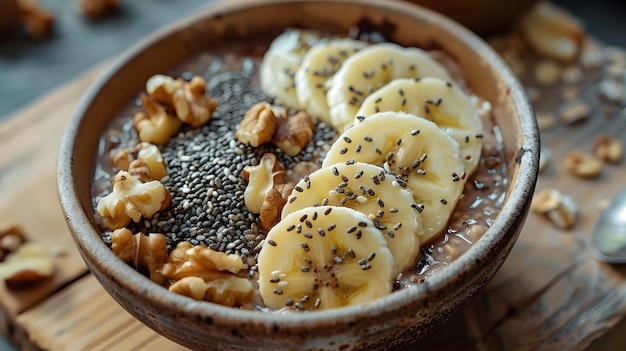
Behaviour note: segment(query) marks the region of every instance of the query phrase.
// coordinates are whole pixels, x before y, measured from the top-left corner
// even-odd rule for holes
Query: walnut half
[[[574,200],[569,196],[563,194],[556,189],[548,188],[544,188],[536,193],[532,200],[531,207],[532,210],[537,213],[545,216],[552,224],[561,229],[570,229],[574,227],[578,218],[578,207]]]
[[[235,307],[240,306],[250,299],[253,293],[253,287],[251,282],[247,279],[238,277],[231,275],[226,275],[222,278],[206,282],[200,277],[185,277],[175,283],[169,287],[170,291],[201,301],[207,301],[231,307]]]
[[[194,127],[198,127],[207,123],[212,117],[218,106],[217,101],[213,98],[206,95],[206,80],[200,76],[195,76],[188,82],[165,75],[157,74],[148,79],[146,83],[146,90],[150,96],[160,103],[169,106],[175,110],[177,116],[181,121]]]
[[[4,262],[0,263],[0,276],[4,280],[7,287],[11,289],[22,289],[43,281],[51,277],[54,273],[55,267],[53,259],[47,250],[42,246],[32,243],[26,243],[21,245],[12,253],[7,256]]]
[[[242,143],[257,147],[264,143],[272,140],[277,126],[277,118],[270,104],[263,102],[259,102],[248,110],[245,115],[236,132],[235,137]]]
[[[4,261],[5,257],[16,250],[19,246],[23,244],[25,240],[25,235],[23,230],[20,226],[15,223],[11,221],[0,223],[0,262]]]
[[[97,211],[106,221],[110,229],[115,229],[123,227],[130,223],[131,220],[138,222],[142,217],[147,218],[151,218],[155,213],[168,207],[171,202],[171,195],[161,182],[156,180],[144,183],[134,177],[126,171],[119,171],[115,176],[113,180],[113,192],[99,200],[97,206]]]
[[[112,244],[112,251],[121,259],[139,271],[147,271],[152,281],[161,284],[166,280],[161,272],[161,268],[168,258],[166,248],[167,242],[164,234],[156,233],[151,233],[147,236],[142,233],[133,234],[128,228],[121,228],[113,231],[111,238]]]
[[[161,270],[162,274],[168,278],[176,280],[192,276],[199,277],[207,281],[215,279],[222,278],[224,274],[236,274],[243,268],[243,261],[240,256],[233,254],[227,254],[213,250],[203,245],[193,246],[188,242],[180,242],[170,254],[168,260],[163,266]]]
[[[144,94],[141,94],[140,97],[144,111],[136,113],[133,117],[133,125],[137,131],[139,139],[142,141],[160,145],[166,144],[172,136],[178,132],[182,126],[182,122],[176,117],[169,114],[163,106],[159,105],[156,101]]]
[[[273,138],[272,142],[288,155],[294,157],[304,148],[313,134],[314,126],[312,119],[306,112],[301,111],[285,119],[279,119],[277,130]]]

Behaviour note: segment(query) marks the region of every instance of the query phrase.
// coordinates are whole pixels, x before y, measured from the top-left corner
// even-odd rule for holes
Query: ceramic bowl
[[[533,112],[521,86],[503,62],[484,41],[460,25],[436,13],[406,2],[365,0],[335,1],[268,1],[224,2],[163,30],[142,41],[124,54],[94,83],[81,100],[64,134],[58,162],[58,185],[62,206],[77,246],[90,270],[111,296],[136,318],[166,337],[192,349],[251,350],[264,348],[278,350],[317,349],[387,349],[410,344],[439,328],[466,305],[496,272],[512,249],[525,220],[536,181],[539,150],[539,136]],[[310,28],[346,34],[353,26],[366,25],[383,33],[401,45],[443,50],[456,60],[473,91],[493,104],[494,118],[501,131],[508,172],[508,192],[500,213],[481,239],[464,255],[429,278],[426,282],[363,305],[300,314],[270,314],[232,308],[194,300],[174,294],[152,282],[116,257],[101,238],[94,216],[91,189],[100,137],[111,120],[142,90],[147,79],[153,74],[163,72],[204,50],[218,48],[224,43],[253,37],[266,33],[279,33],[286,27]]]

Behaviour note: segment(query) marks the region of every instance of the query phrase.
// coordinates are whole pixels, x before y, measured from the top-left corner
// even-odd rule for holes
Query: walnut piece
[[[242,171],[242,177],[248,183],[244,192],[244,203],[248,211],[255,214],[259,214],[262,204],[266,197],[266,193],[277,184],[285,184],[286,172],[284,167],[279,163],[274,154],[270,153],[265,153],[262,157],[258,165],[254,166],[246,166]]]
[[[553,60],[547,59],[543,59],[535,64],[534,68],[534,72],[535,80],[539,85],[544,86],[552,86],[557,83],[560,79],[562,74],[562,68],[558,63]]]
[[[128,168],[128,173],[143,183],[150,182],[148,181],[154,180],[149,166],[146,161],[140,159],[136,159],[131,162]]]
[[[597,178],[601,174],[603,166],[601,160],[595,157],[594,155],[582,152],[576,151],[571,151],[566,155],[565,160],[565,167],[571,172],[575,175],[582,178]]]
[[[160,180],[167,175],[166,166],[161,152],[157,146],[153,144],[146,142],[141,142],[134,148],[138,150],[137,159],[142,160],[146,162],[149,168],[152,179]]]
[[[623,146],[621,141],[617,138],[605,134],[601,134],[596,137],[595,142],[594,148],[595,154],[598,158],[605,162],[612,164],[616,164],[621,162],[623,155]]]
[[[231,307],[236,307],[240,306],[250,299],[253,293],[253,288],[252,284],[248,279],[236,277],[237,276],[227,275],[222,278],[206,282],[202,278],[196,277],[185,277],[175,283],[169,287],[170,291],[201,301],[207,301]]]
[[[112,159],[112,160],[113,165],[118,169],[116,170],[128,170],[131,162],[136,159],[135,158],[132,153],[129,149],[124,148],[116,152]]]
[[[624,86],[622,83],[609,79],[604,79],[598,83],[598,88],[600,96],[604,99],[612,103],[619,104],[623,103],[626,98],[626,91]],[[624,77],[626,70],[626,68],[621,68],[621,73]]]
[[[173,96],[175,108],[179,119],[193,127],[198,127],[203,125],[210,121],[214,112],[217,110],[218,105],[217,100],[206,95],[206,83],[205,79],[199,76],[195,76],[188,82],[183,83],[183,88],[182,93],[178,93]]]
[[[591,112],[589,105],[585,102],[581,100],[573,100],[562,104],[559,108],[558,118],[560,122],[566,125],[569,125],[580,122],[588,118]]]
[[[120,4],[120,0],[78,0],[78,10],[84,15],[92,19],[98,19],[113,13],[119,10]]]
[[[313,134],[314,126],[312,119],[306,112],[301,111],[287,118],[278,120],[278,126],[272,142],[288,155],[293,157],[299,153],[304,147],[306,145]]]
[[[153,99],[159,103],[172,107],[174,106],[173,95],[179,90],[183,88],[183,80],[174,79],[173,77],[161,74],[156,74],[149,78],[146,83],[146,91]]]
[[[25,235],[23,230],[18,224],[11,221],[7,221],[0,224],[0,262],[4,261],[7,255],[15,251],[20,245],[24,243],[25,239]]]
[[[171,251],[168,260],[163,266],[161,270],[162,274],[168,278],[176,280],[192,276],[199,277],[206,281],[222,278],[226,274],[236,274],[243,268],[243,261],[240,256],[233,254],[226,254],[209,248],[203,245],[193,246],[187,241],[178,244],[175,249]]]
[[[268,190],[265,195],[265,198],[261,206],[259,213],[261,227],[266,230],[269,230],[280,221],[282,210],[287,201],[288,198],[295,186],[294,182],[276,185]]]
[[[17,0],[19,12],[18,20],[19,24],[24,30],[29,37],[39,40],[48,37],[52,31],[55,19],[53,14],[42,6],[37,0]]]
[[[118,170],[123,170],[127,171],[137,178],[144,182],[156,179],[160,180],[167,175],[167,169],[161,152],[157,146],[148,142],[139,142],[134,148],[134,150],[124,149],[118,151],[112,159],[113,163]]]
[[[161,145],[166,144],[172,136],[178,132],[182,126],[182,122],[178,118],[167,113],[166,109],[151,98],[143,94],[139,94],[141,99],[144,111],[136,113],[133,118],[133,125],[137,131],[140,140],[154,144]]]
[[[257,147],[264,143],[272,140],[274,136],[277,126],[277,117],[270,104],[263,102],[259,102],[248,110],[245,114],[243,119],[237,129],[235,136],[241,143],[248,144],[254,147]]]
[[[7,256],[4,262],[0,263],[0,276],[4,280],[7,287],[11,289],[22,289],[50,278],[54,274],[55,266],[53,259],[47,250],[42,246],[32,243],[24,243],[17,248],[17,250]]]
[[[585,36],[584,29],[577,20],[565,11],[548,2],[538,2],[538,3],[521,16],[519,21],[523,35],[529,44],[539,53],[563,61],[572,61],[580,52],[582,43]]]
[[[578,207],[574,200],[569,196],[563,194],[556,189],[548,188],[544,188],[536,193],[533,198],[531,205],[531,209],[537,213],[543,215],[547,218],[557,227],[561,229],[569,229],[573,228],[577,221],[579,212]]]
[[[160,181],[154,180],[146,183],[142,183],[126,171],[121,170],[115,176],[113,180],[113,192],[98,201],[97,208],[98,213],[105,219],[110,229],[117,229],[125,226],[132,220],[137,223],[142,217],[147,218],[151,218],[155,213],[168,207],[171,202],[171,195]]]
[[[112,246],[112,251],[121,259],[139,271],[147,271],[151,280],[159,284],[164,282],[165,278],[161,272],[161,268],[168,259],[168,254],[166,250],[167,241],[164,234],[156,233],[151,233],[147,236],[142,233],[133,234],[128,228],[121,228],[113,231],[111,236]]]
[[[218,106],[217,101],[213,98],[206,95],[206,80],[200,76],[195,76],[188,82],[165,75],[158,74],[151,77],[146,84],[146,89],[149,95],[158,102],[174,108],[177,116],[181,121],[194,127],[198,127],[207,123],[212,117]]]

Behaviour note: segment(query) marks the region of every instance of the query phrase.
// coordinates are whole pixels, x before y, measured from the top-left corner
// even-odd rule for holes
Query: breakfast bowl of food
[[[166,337],[192,349],[389,349],[407,346],[440,328],[476,295],[504,262],[524,224],[537,176],[539,136],[533,111],[520,85],[500,58],[476,35],[440,14],[406,2],[313,0],[297,1],[224,2],[150,36],[123,54],[85,93],[65,131],[58,160],[58,185],[61,203],[77,247],[92,273],[115,300],[140,321]]]

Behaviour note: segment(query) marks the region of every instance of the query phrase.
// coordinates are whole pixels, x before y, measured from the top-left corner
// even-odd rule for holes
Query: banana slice
[[[401,272],[414,264],[419,254],[420,242],[420,236],[423,232],[421,221],[421,215],[418,211],[411,192],[407,189],[400,186],[394,175],[386,173],[383,168],[369,164],[356,162],[348,164],[342,163],[320,169],[305,177],[297,184],[282,211],[282,218],[302,208],[321,205],[342,206],[349,207],[365,214],[384,235],[396,265],[396,274]]]
[[[259,73],[261,88],[268,95],[277,99],[276,103],[296,109],[300,108],[294,85],[294,76],[304,56],[312,46],[322,40],[320,33],[311,31],[292,29],[286,31],[274,39],[264,56],[260,66]]]
[[[363,102],[356,116],[366,116],[381,111],[401,111],[420,116],[432,121],[447,132],[459,144],[467,175],[472,174],[476,168],[480,159],[483,132],[482,123],[478,113],[468,95],[458,87],[442,79],[431,77],[426,77],[415,79],[397,79],[382,87],[367,97]]]
[[[434,59],[426,52],[417,48],[405,48],[393,43],[382,43],[370,46],[356,53],[345,60],[341,67],[328,82],[327,102],[332,125],[340,132],[353,123],[354,118],[363,100],[374,91],[396,78],[410,78],[430,76],[447,80],[451,80],[445,68]]]
[[[321,166],[326,167],[342,162],[363,162],[378,165],[395,174],[401,186],[406,186],[412,191],[414,199],[422,216],[424,232],[420,242],[425,243],[443,231],[458,200],[462,195],[465,182],[464,165],[460,156],[458,143],[431,121],[411,114],[387,111],[374,114],[364,118],[340,135],[330,148]],[[385,204],[397,207],[395,203]]]
[[[300,106],[304,109],[312,116],[330,125],[331,123],[326,100],[326,82],[341,66],[345,59],[357,51],[367,46],[365,42],[346,38],[333,40],[315,45],[307,53],[295,74],[295,83],[296,93]]]
[[[392,290],[392,283],[395,276],[394,261],[383,235],[366,215],[346,207],[322,206],[318,207],[308,207],[291,213],[270,230],[258,257],[259,286],[261,298],[270,309],[279,309],[292,306],[299,310],[327,309],[368,302],[374,299],[388,295]]]

